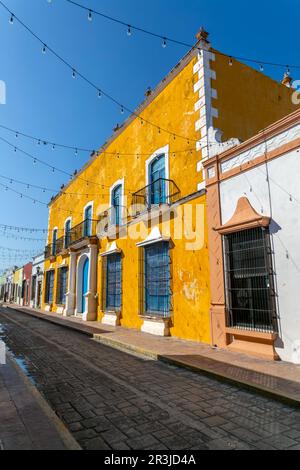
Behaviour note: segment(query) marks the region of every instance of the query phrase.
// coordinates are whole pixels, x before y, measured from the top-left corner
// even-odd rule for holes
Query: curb
[[[220,374],[217,372],[207,368],[194,366],[169,356],[159,356],[158,360],[167,364],[172,365],[186,369],[191,371],[195,373],[204,375],[208,377],[212,377],[220,382],[227,383],[233,385],[238,386],[248,391],[253,393],[255,392],[261,395],[291,406],[295,407],[300,408],[300,401],[292,396],[285,395],[278,392],[275,392],[268,388],[261,386],[256,385],[252,382],[246,381],[248,380],[238,379],[238,380],[224,373]],[[238,369],[247,370],[240,367],[237,367]]]
[[[82,450],[81,446],[78,443],[64,424],[58,417],[36,387],[35,387],[27,376],[18,365],[15,360],[12,354],[8,352],[9,357],[13,366],[21,378],[24,382],[26,386],[30,391],[45,414],[55,427],[57,431],[67,450]]]
[[[295,407],[300,408],[300,398],[299,400],[293,396],[279,393],[273,390],[254,383],[241,378],[234,378],[225,373],[219,373],[203,366],[200,367],[192,365],[170,356],[157,354],[153,351],[149,350],[106,337],[100,333],[91,333],[83,330],[76,325],[58,322],[55,318],[43,317],[32,312],[7,306],[7,308],[30,315],[35,318],[50,322],[86,335],[98,342],[106,346],[135,355],[142,356],[191,371],[198,374],[202,374],[215,379],[221,382],[241,387],[251,392],[256,392],[262,395],[275,400]],[[250,370],[237,366],[235,366],[237,370],[243,370],[248,371]],[[268,374],[259,373],[262,374],[268,377]]]

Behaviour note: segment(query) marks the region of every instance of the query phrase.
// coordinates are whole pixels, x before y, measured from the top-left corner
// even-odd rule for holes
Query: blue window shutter
[[[106,268],[106,309],[114,311],[120,310],[121,306],[121,280],[122,276],[121,267],[121,253],[115,253],[107,257]]]
[[[145,247],[145,257],[144,261],[145,269],[145,284],[144,288],[145,292],[145,314],[155,314],[164,316],[168,316],[170,312],[170,270],[169,247],[169,243],[165,242],[157,243],[148,247]]]

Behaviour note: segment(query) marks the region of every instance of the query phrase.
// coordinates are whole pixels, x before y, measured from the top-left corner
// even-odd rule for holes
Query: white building
[[[30,306],[33,308],[41,308],[42,302],[42,292],[44,272],[44,253],[39,255],[38,255],[33,258],[32,270],[31,287],[31,295]]]
[[[300,287],[300,142],[300,111],[297,111],[275,123],[247,141],[220,155],[210,158],[204,163],[207,179],[207,195],[211,275],[211,313],[213,342],[218,346],[254,354],[260,356],[300,363],[300,308],[298,302],[298,295]]]

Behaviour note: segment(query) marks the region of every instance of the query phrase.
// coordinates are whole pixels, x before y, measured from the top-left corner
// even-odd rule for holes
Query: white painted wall
[[[238,199],[243,196],[247,196],[250,202],[257,212],[273,217],[270,229],[274,248],[273,265],[278,296],[279,338],[276,344],[276,350],[281,359],[300,364],[300,300],[298,296],[300,292],[300,152],[295,150],[268,163],[269,183],[266,178],[266,166],[262,165],[220,183],[220,194],[222,223],[225,224],[232,216],[235,211]]]

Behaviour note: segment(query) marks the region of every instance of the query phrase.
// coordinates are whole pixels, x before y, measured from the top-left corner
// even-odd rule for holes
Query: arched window
[[[121,204],[122,200],[122,185],[120,184],[113,189],[112,194],[112,202],[113,210],[112,223],[116,225],[120,225],[122,217],[121,214],[122,208]]]
[[[69,246],[70,242],[71,220],[72,219],[67,219],[65,223],[64,238],[64,247],[67,248]]]
[[[54,256],[56,255],[57,241],[57,231],[59,231],[55,228],[52,233],[52,255]]]
[[[84,236],[86,237],[90,237],[92,234],[92,211],[93,209],[92,204],[90,204],[85,208],[84,213]]]
[[[150,204],[160,204],[166,202],[166,184],[165,155],[163,154],[158,156],[150,163],[149,174],[149,185],[150,183],[149,200]]]

